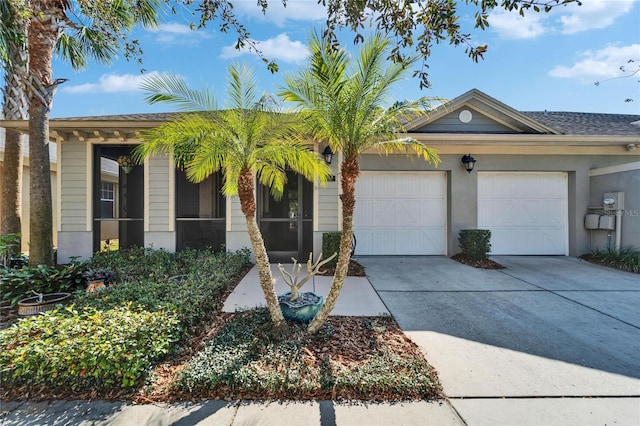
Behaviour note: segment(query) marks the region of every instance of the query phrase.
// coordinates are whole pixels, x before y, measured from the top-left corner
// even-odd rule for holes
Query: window
[[[101,181],[100,196],[100,218],[115,218],[115,197],[114,182],[109,182]]]

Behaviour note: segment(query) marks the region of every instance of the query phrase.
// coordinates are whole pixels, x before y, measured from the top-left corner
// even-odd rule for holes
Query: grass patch
[[[304,335],[304,328],[292,323],[287,333],[277,333],[272,329],[266,309],[256,309],[232,315],[202,350],[191,359],[178,374],[172,386],[173,394],[181,398],[258,399],[326,399],[343,400],[350,399],[388,401],[437,398],[440,394],[440,386],[435,373],[426,361],[420,351],[398,328],[390,317],[332,317],[320,332],[313,336]]]
[[[621,248],[619,254],[613,250],[594,250],[591,254],[580,256],[582,258],[591,262],[620,269],[627,272],[640,273],[640,250],[635,248]]]

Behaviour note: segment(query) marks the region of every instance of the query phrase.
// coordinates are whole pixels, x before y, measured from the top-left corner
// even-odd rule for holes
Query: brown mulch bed
[[[348,276],[366,277],[366,275],[364,266],[363,266],[356,261],[351,258],[348,271]],[[333,276],[335,272],[335,266],[324,266],[321,271],[318,275],[327,276]]]
[[[458,253],[450,258],[456,261],[476,268],[489,269],[505,269],[504,266],[490,259],[478,260],[473,260],[466,257],[461,253]]]

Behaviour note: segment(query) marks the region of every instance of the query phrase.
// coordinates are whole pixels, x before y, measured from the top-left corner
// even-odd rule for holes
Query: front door
[[[276,262],[291,262],[292,257],[303,263],[306,262],[313,246],[313,183],[292,171],[287,171],[287,178],[282,197],[277,200],[270,194],[270,189],[259,184],[258,195],[258,218],[260,229],[263,235],[265,245],[271,261]]]

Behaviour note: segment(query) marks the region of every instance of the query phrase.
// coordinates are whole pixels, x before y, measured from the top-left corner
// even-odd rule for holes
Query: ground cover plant
[[[440,386],[435,372],[424,358],[418,347],[405,336],[391,317],[331,317],[318,333],[309,336],[302,324],[289,323],[288,333],[275,332],[265,308],[259,308],[235,314],[227,314],[213,336],[195,356],[175,370],[171,382],[155,389],[150,389],[142,395],[151,400],[212,398],[219,399],[280,399],[295,400],[314,399],[394,401],[416,399],[433,399],[440,396]]]
[[[0,381],[5,389],[20,393],[44,392],[51,393],[71,391],[80,392],[107,392],[135,386],[143,373],[160,357],[167,354],[178,339],[179,330],[177,317],[171,312],[151,312],[127,306],[103,310],[94,308],[76,309],[71,307],[24,319],[0,333],[0,347],[5,348],[0,353]]]
[[[637,273],[640,273],[640,249],[628,247],[626,247],[617,252],[614,250],[594,250],[592,253],[582,256],[582,258],[591,262],[616,268],[625,271]]]

